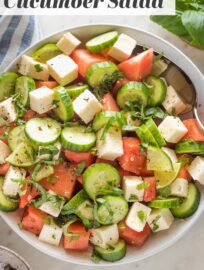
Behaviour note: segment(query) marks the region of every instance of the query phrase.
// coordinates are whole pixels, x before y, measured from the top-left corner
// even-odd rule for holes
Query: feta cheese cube
[[[161,123],[158,127],[159,130],[161,134],[167,142],[172,143],[176,143],[180,141],[187,133],[188,131],[184,124],[182,122],[178,117],[171,116],[167,116]]]
[[[96,145],[98,154],[98,157],[104,159],[113,161],[114,160],[118,157],[122,156],[123,154],[123,150],[122,133],[120,129],[116,127],[111,127],[107,132],[105,135],[105,137],[103,140],[101,139],[104,129],[101,129],[97,134],[97,141]]]
[[[175,112],[177,115],[185,111],[186,109],[186,105],[183,101],[182,99],[176,91],[172,86],[168,86],[167,88],[167,92],[166,97],[162,104],[164,108],[165,108],[167,112],[171,114],[171,113]]]
[[[31,57],[26,55],[23,55],[19,66],[19,73],[23,75],[27,75],[33,78],[34,79],[46,81],[49,79],[49,72],[48,67],[47,65],[40,62],[36,61]]]
[[[54,224],[48,225],[49,224],[44,224],[44,225],[39,236],[39,240],[43,242],[45,242],[52,245],[58,246],[60,244],[61,236],[62,238],[63,229]]]
[[[39,208],[39,209],[48,214],[54,217],[58,217],[64,204],[64,202],[62,202],[59,208],[54,205],[53,204],[52,202],[48,201],[46,202],[44,202]],[[55,196],[56,194],[56,193],[50,190],[48,191],[51,195]]]
[[[14,103],[12,98],[9,98],[1,102],[0,103],[0,117],[4,119],[4,120],[9,122],[10,123],[14,122],[17,118],[17,115]],[[3,124],[4,123],[0,124],[0,126],[5,125]]]
[[[163,230],[169,229],[174,220],[174,218],[171,212],[168,208],[163,208],[165,209],[156,209],[152,210],[152,211],[148,219],[148,223],[153,232],[157,232]]]
[[[64,54],[61,54],[47,61],[47,63],[49,70],[50,75],[61,85],[64,86],[78,78],[78,65],[68,56]]]
[[[10,155],[10,150],[8,146],[4,142],[0,140],[0,164],[4,164],[5,163],[5,159]]]
[[[22,169],[15,167],[11,166],[7,172],[5,176],[5,178],[3,186],[3,192],[5,195],[13,197],[17,195],[19,186],[19,183],[11,180],[20,180],[25,179],[26,173],[27,172],[23,169]]]
[[[120,34],[120,35],[117,40],[114,44],[110,49],[108,52],[108,56],[109,55],[120,62],[122,62],[128,59],[131,55],[133,51],[136,46],[137,42],[132,38],[129,36],[125,34]]]
[[[95,96],[88,90],[86,90],[76,98],[73,102],[73,107],[76,114],[87,124],[91,121],[93,120],[94,116],[102,110],[102,106]]]
[[[187,197],[188,193],[188,181],[185,179],[181,178],[177,178],[170,186],[171,191],[171,195],[181,197]]]
[[[61,38],[57,44],[57,45],[62,52],[67,55],[69,55],[81,44],[80,40],[75,37],[72,33],[68,32],[69,33],[64,34],[62,38]]]
[[[124,176],[123,179],[123,184],[124,196],[126,200],[130,202],[133,201],[143,201],[144,191],[144,189],[139,189],[138,186],[144,182],[142,178],[141,177],[133,176]]]
[[[198,181],[202,184],[204,185],[204,158],[199,156],[197,157],[193,160],[191,164],[188,168],[188,170],[193,179]]]
[[[46,113],[47,112],[51,110],[53,106],[54,94],[53,90],[50,89],[44,86],[42,87],[32,91],[29,93],[30,99],[30,106],[32,110],[40,114]]]
[[[44,160],[50,160],[52,156],[51,154],[52,154],[50,149],[48,148],[50,147],[46,148],[42,146],[39,146],[39,148],[38,155],[39,159]],[[52,159],[54,160],[58,160],[60,155],[62,146],[60,142],[58,141],[52,146],[55,146],[58,152],[54,155]]]
[[[178,159],[174,150],[171,149],[166,147],[162,147],[162,150],[168,155],[172,162],[172,163],[176,163],[178,160]]]
[[[117,224],[113,224],[115,225],[103,226],[102,227],[95,229],[91,229],[90,231],[91,235],[90,240],[91,243],[102,248],[107,248],[109,244],[110,245],[113,245],[117,243],[119,239],[119,234]]]
[[[131,207],[125,222],[127,223],[125,224],[133,230],[139,232],[143,231],[144,228],[151,212],[151,208],[150,208],[145,205],[138,202],[135,202]]]

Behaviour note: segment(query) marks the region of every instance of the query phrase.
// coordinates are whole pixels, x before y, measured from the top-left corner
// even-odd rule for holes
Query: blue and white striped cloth
[[[5,68],[9,65],[11,61],[15,59],[19,53],[20,53],[28,47],[33,43],[39,40],[41,36],[41,32],[37,18],[38,17],[32,16],[0,16],[0,72],[4,71]]]

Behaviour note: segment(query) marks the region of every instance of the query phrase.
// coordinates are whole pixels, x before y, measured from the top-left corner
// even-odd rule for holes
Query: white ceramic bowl
[[[204,105],[203,76],[194,64],[180,51],[175,47],[164,40],[151,34],[134,28],[115,25],[104,25],[100,25],[80,26],[62,31],[42,40],[24,52],[27,54],[31,54],[35,49],[48,42],[56,42],[64,32],[70,31],[83,41],[85,41],[90,38],[104,32],[115,29],[122,33],[125,33],[131,36],[137,40],[139,44],[145,47],[152,47],[157,53],[164,52],[166,57],[182,69],[189,77],[192,81],[196,89],[199,102]],[[193,226],[200,216],[204,208],[204,187],[200,187],[202,194],[200,206],[195,214],[190,218],[184,221],[176,221],[170,229],[153,235],[141,248],[129,247],[128,248],[126,257],[120,261],[113,264],[115,265],[121,265],[142,260],[155,254],[161,251],[175,243],[180,238]],[[19,229],[18,225],[20,212],[19,211],[12,213],[0,213],[2,217],[13,230],[22,238],[34,247],[48,255],[63,261],[83,265],[105,266],[114,265],[111,263],[103,262],[98,265],[95,265],[90,259],[90,251],[85,253],[79,252],[67,252],[61,247],[54,247],[41,242],[35,236],[28,232]],[[21,56],[13,61],[7,70],[16,70],[19,61]]]

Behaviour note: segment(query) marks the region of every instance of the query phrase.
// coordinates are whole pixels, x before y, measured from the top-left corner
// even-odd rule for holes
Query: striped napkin
[[[33,43],[39,40],[41,36],[42,36],[37,17],[33,16],[0,16],[0,72],[3,72],[6,67],[23,51]]]

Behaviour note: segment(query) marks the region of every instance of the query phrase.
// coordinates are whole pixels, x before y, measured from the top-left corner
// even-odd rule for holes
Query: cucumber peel
[[[42,63],[45,63],[52,58],[53,58],[58,55],[62,53],[59,49],[56,44],[55,44],[50,43],[43,46],[37,50],[32,54],[33,59],[40,62]]]

